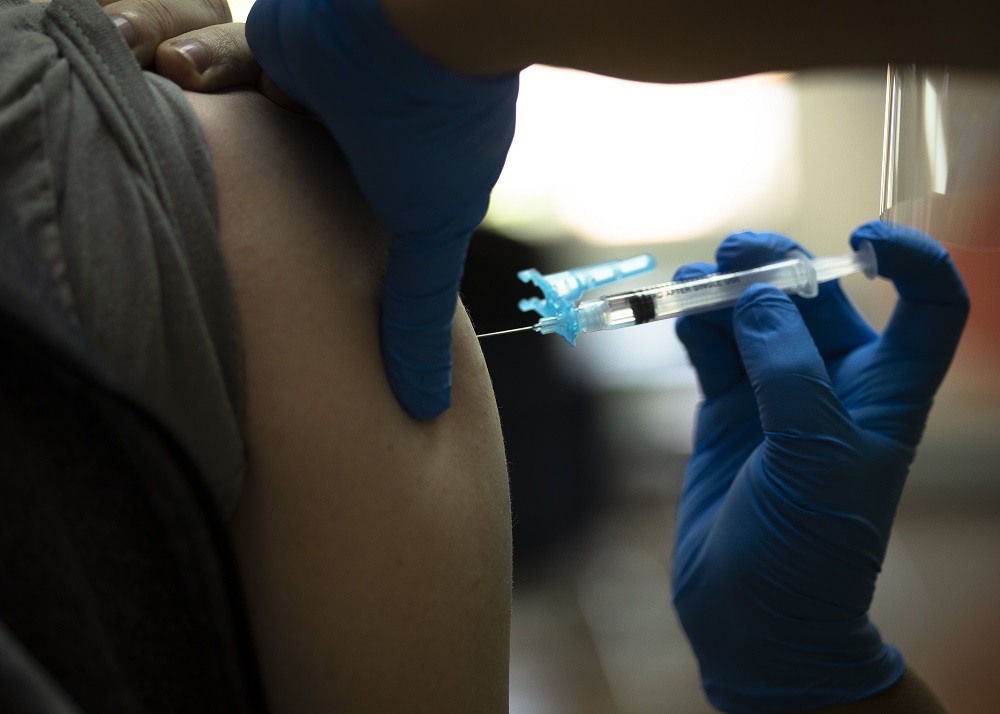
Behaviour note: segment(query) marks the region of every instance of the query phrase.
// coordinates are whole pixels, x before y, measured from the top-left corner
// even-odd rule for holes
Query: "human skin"
[[[299,107],[261,71],[246,42],[244,24],[232,22],[232,15],[226,0],[96,0],[119,30],[141,66],[153,70],[187,90],[205,92],[241,86],[252,86],[280,105],[294,109]],[[36,3],[49,0],[31,0]]]
[[[337,149],[315,120],[285,111],[250,89],[211,95],[187,94],[203,125],[216,172],[220,236],[240,316],[246,372],[248,475],[231,527],[269,706],[275,714],[309,711],[507,712],[511,584],[510,509],[502,437],[488,374],[464,308],[457,311],[454,335],[454,406],[433,422],[415,422],[400,409],[386,382],[379,357],[378,308],[387,237],[367,209]],[[908,671],[899,683],[874,698],[817,711],[841,714],[944,711],[916,674]]]
[[[915,0],[904,5],[886,0],[842,0],[836,3],[806,3],[795,0],[771,0],[762,4],[723,0],[706,3],[659,0],[381,0],[386,12],[403,36],[430,57],[459,73],[486,74],[516,71],[535,63],[569,67],[629,79],[667,83],[709,81],[771,71],[794,71],[812,68],[900,63],[945,64],[994,70],[1000,68],[1000,53],[995,51],[993,4],[982,0],[955,0],[947,5],[929,0]]]
[[[338,153],[313,122],[278,111],[250,93],[236,92],[215,96],[188,95],[204,126],[218,175],[220,233],[243,325],[248,394],[247,431],[251,470],[232,527],[268,697],[273,711],[506,711],[510,591],[509,516],[502,445],[486,372],[463,310],[455,314],[455,406],[438,422],[416,424],[401,414],[382,378],[375,328],[385,237],[364,209]],[[655,81],[698,81],[767,70],[853,62],[882,62],[881,51],[820,41],[805,50],[789,40],[742,53],[740,43],[724,45],[706,60],[682,42],[671,46],[681,59],[689,49],[699,61],[649,65],[644,43],[623,59],[586,48],[585,22],[572,40],[503,60],[500,65],[466,65],[438,57],[455,69],[472,73],[517,68],[532,59]],[[907,672],[898,684],[877,697],[820,712],[939,712],[941,707],[913,673]],[[177,82],[205,89],[204,76],[179,63]],[[581,19],[601,17],[601,4],[579,5]],[[628,30],[618,18],[596,40]],[[519,46],[519,52],[543,35],[544,21]],[[212,54],[242,67],[238,41],[232,55]],[[158,58],[172,47],[160,45],[155,54],[160,71],[173,71]],[[478,46],[474,58],[497,57]],[[718,41],[726,27],[708,25]],[[656,12],[652,3],[638,12]]]
[[[187,95],[203,125],[216,173],[219,233],[240,317],[245,362],[248,474],[230,526],[269,704],[273,712],[506,711],[511,593],[511,527],[506,465],[497,411],[483,357],[463,307],[456,312],[454,334],[454,405],[442,416],[429,422],[412,421],[398,405],[384,377],[378,343],[378,307],[387,236],[372,218],[334,144],[315,120],[283,110],[254,91],[241,90],[215,95]]]

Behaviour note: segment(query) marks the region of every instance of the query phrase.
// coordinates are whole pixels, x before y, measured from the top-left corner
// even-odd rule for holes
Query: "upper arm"
[[[189,96],[204,126],[217,176],[220,233],[241,320],[246,376],[246,434],[249,470],[231,527],[268,697],[274,711],[506,711],[511,574],[509,502],[503,446],[489,378],[468,318],[460,307],[455,317],[453,407],[432,422],[414,422],[397,404],[384,377],[378,342],[378,306],[386,238],[364,205],[335,146],[313,120],[288,114],[253,93],[240,92],[221,96]]]

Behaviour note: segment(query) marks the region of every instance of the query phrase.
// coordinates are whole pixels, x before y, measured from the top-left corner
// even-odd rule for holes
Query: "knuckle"
[[[171,0],[133,0],[135,15],[140,25],[139,30],[143,35],[163,40],[189,30],[230,22],[232,17],[228,2],[224,0],[189,0],[185,2],[175,2]]]
[[[242,65],[252,62],[252,56],[242,32],[235,32],[231,26],[224,26],[205,31],[201,38],[208,47],[214,65]]]
[[[224,23],[231,22],[232,20],[231,10],[227,1],[228,0],[204,0],[212,13],[219,23]]]
[[[153,36],[159,39],[166,37],[177,23],[177,10],[173,5],[159,0],[137,0],[136,5],[142,19],[141,24],[146,26],[139,28],[140,32],[148,36]]]

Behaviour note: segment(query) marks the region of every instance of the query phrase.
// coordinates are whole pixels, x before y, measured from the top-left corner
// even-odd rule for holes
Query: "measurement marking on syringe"
[[[717,288],[723,285],[732,285],[742,283],[742,276],[724,276],[726,277],[716,278],[711,281],[702,281],[702,279],[693,279],[688,283],[682,283],[668,290],[661,291],[656,294],[657,299],[682,294],[686,294],[703,290]]]

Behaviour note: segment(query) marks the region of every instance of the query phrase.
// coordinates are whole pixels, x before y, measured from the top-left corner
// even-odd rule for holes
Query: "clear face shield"
[[[1000,76],[946,68],[929,68],[912,65],[890,65],[888,73],[886,116],[881,202],[881,218],[886,224],[910,226],[925,232],[947,246],[970,250],[1000,250]]]

